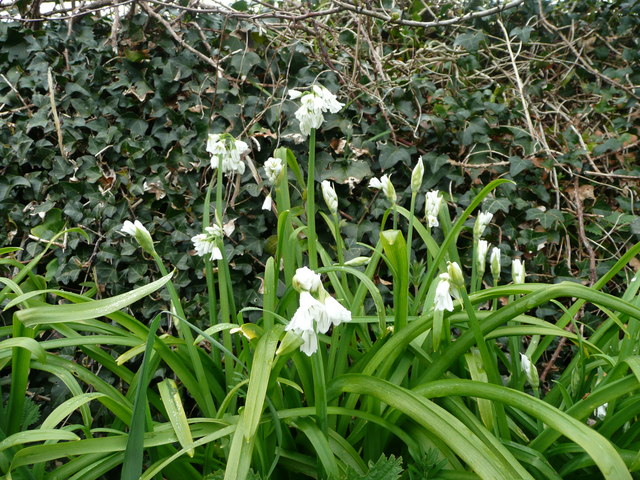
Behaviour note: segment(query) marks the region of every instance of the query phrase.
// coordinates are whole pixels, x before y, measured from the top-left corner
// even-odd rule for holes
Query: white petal
[[[272,199],[271,194],[268,194],[264,201],[262,205],[262,210],[267,210],[267,211],[271,210],[272,206]]]

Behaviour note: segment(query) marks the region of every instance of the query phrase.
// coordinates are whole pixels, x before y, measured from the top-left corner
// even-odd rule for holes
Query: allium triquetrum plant
[[[0,365],[5,376],[0,386],[0,472],[12,479],[216,479],[371,478],[528,479],[587,478],[628,479],[640,468],[640,383],[640,336],[639,279],[634,277],[621,299],[599,291],[640,252],[640,244],[633,247],[591,288],[576,283],[528,284],[522,259],[513,259],[513,278],[504,270],[511,261],[485,238],[494,227],[492,213],[482,210],[483,199],[507,180],[491,181],[455,219],[449,218],[456,200],[438,191],[422,191],[423,165],[420,159],[412,170],[410,209],[402,207],[389,173],[369,184],[381,190],[389,207],[381,222],[379,240],[366,257],[347,258],[340,212],[341,197],[330,182],[318,185],[314,178],[315,133],[327,113],[337,114],[342,105],[328,89],[316,84],[305,92],[290,92],[300,108],[296,114],[301,132],[309,137],[309,158],[299,159],[288,149],[278,148],[264,166],[270,200],[266,214],[277,213],[277,251],[266,262],[260,320],[249,324],[243,317],[257,308],[235,303],[226,251],[225,184],[243,174],[247,143],[228,134],[210,134],[207,144],[212,170],[200,232],[193,234],[192,246],[201,258],[208,291],[207,304],[186,311],[207,311],[206,318],[187,318],[180,291],[172,284],[171,269],[154,250],[154,227],[135,220],[122,226],[123,234],[138,242],[145,259],[155,262],[162,275],[144,287],[114,298],[94,300],[95,287],[81,295],[48,288],[43,278],[36,273],[44,251],[25,266],[14,259],[16,248],[1,249],[2,263],[16,270],[14,276],[1,279],[5,325],[0,327]],[[562,336],[574,345],[572,360],[548,389],[540,384],[538,370],[549,345]],[[48,375],[69,391],[65,399],[38,418],[38,402],[29,397],[29,379]],[[163,287],[172,298],[166,312],[146,324],[130,305]],[[580,310],[587,307],[601,311],[603,323],[591,333],[577,325]],[[474,217],[472,262],[463,265],[458,239]],[[536,316],[537,308],[551,302],[563,308],[564,314],[555,324]],[[410,264],[423,260],[427,269],[415,284],[409,280]],[[425,212],[415,212],[417,195],[425,195]],[[327,235],[317,235],[316,219],[325,222]],[[319,186],[326,206],[314,201]],[[376,278],[386,279],[382,289]]]

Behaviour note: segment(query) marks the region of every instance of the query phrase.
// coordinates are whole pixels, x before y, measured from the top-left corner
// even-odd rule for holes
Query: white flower
[[[424,173],[424,166],[423,161],[421,156],[417,163],[412,172],[411,179],[411,189],[413,193],[417,193],[420,188],[421,187]]]
[[[266,196],[266,197],[262,205],[262,210],[271,210],[272,206],[272,197],[270,193]]]
[[[303,267],[297,269],[292,281],[293,287],[300,292],[310,292],[315,293],[319,292],[322,287],[321,276],[307,267]]]
[[[393,204],[395,204],[397,199],[395,189],[390,179],[390,176],[384,175],[379,179],[375,178],[371,178],[368,186],[371,188],[377,189],[382,191],[388,200]]]
[[[487,226],[490,222],[493,216],[493,214],[489,212],[480,212],[476,220],[474,227],[473,233],[476,240],[480,239],[485,230]]]
[[[320,85],[313,85],[310,92],[302,93],[295,90],[289,90],[289,96],[293,99],[300,98],[301,107],[294,113],[300,124],[300,130],[303,135],[309,135],[311,129],[316,129],[320,127],[324,120],[323,113],[327,111],[334,113],[340,111],[343,106],[329,90]]]
[[[498,279],[500,277],[501,265],[500,261],[501,253],[499,247],[493,247],[491,253],[490,258],[491,272],[494,279]]]
[[[514,284],[521,284],[525,283],[526,274],[525,269],[525,264],[519,259],[514,259],[512,263],[512,279]]]
[[[330,182],[326,180],[321,182],[321,186],[322,192],[325,202],[332,214],[337,215],[338,207],[338,201],[337,194],[334,188]]]
[[[604,403],[595,409],[594,413],[597,419],[602,420],[606,417],[608,405],[608,403]]]
[[[300,292],[300,304],[294,315],[289,323],[284,329],[288,331],[290,330],[302,337],[304,343],[301,347],[301,351],[309,356],[317,351],[318,345],[316,328],[315,324],[320,325],[330,325],[324,304],[317,300],[307,291]]]
[[[451,290],[450,279],[449,275],[445,273],[439,276],[439,282],[436,288],[435,296],[434,301],[434,310],[439,311],[453,311],[453,302],[450,291]]]
[[[330,296],[326,296],[324,303],[328,319],[334,326],[338,326],[343,322],[350,322],[352,318],[352,313],[337,301],[337,300]],[[323,331],[318,324],[318,329],[321,333],[325,333],[329,328]]]
[[[277,158],[271,157],[264,163],[265,171],[267,178],[271,184],[275,184],[279,175],[283,169],[283,165],[281,160]]]
[[[485,240],[479,240],[477,244],[477,248],[476,267],[479,274],[481,277],[485,273],[486,267],[486,259],[489,247],[489,243]]]
[[[155,251],[152,238],[149,232],[139,220],[132,222],[126,219],[121,229],[122,232],[134,237],[143,250],[151,255],[155,254]]]
[[[210,260],[218,260],[222,259],[222,255],[221,251],[217,246],[217,240],[223,236],[223,231],[221,227],[215,224],[214,226],[205,228],[205,233],[198,234],[191,239],[194,245],[197,255],[200,256],[210,255]]]
[[[537,369],[534,364],[532,364],[528,356],[520,352],[521,363],[521,367],[530,386],[537,388],[539,385],[539,378]]]
[[[337,101],[337,97],[331,93],[328,89],[323,86],[317,84],[312,86],[313,93],[322,100],[323,104],[323,111],[327,110],[331,113],[338,113],[341,109],[345,105]]]
[[[249,147],[245,142],[235,139],[229,134],[209,134],[207,142],[206,149],[211,155],[211,164],[212,168],[222,168],[223,172],[228,174],[233,173],[243,174],[245,170],[245,165],[242,159],[242,155],[249,151]]]
[[[442,199],[440,192],[436,190],[437,191],[431,191],[426,193],[425,204],[425,211],[427,222],[428,227],[435,227],[439,226],[438,216],[441,207]]]

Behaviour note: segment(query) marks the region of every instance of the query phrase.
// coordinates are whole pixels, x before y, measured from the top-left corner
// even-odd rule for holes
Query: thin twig
[[[68,160],[68,156],[65,150],[64,145],[64,139],[58,114],[55,100],[54,91],[52,72],[51,68],[49,68],[47,74],[49,93],[50,102],[51,106],[54,124],[57,134],[59,149],[63,159]]]
[[[199,58],[222,73],[222,70],[218,62],[202,53],[190,45],[181,38],[167,21],[160,15],[150,8],[146,1],[138,2],[148,14],[162,24],[170,35],[184,48],[196,55]]]

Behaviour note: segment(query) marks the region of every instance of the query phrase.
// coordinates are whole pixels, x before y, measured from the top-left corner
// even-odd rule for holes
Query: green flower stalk
[[[338,113],[343,106],[329,90],[320,85],[313,85],[309,91],[305,92],[294,90],[289,90],[289,96],[293,99],[300,99],[301,105],[295,113],[300,125],[300,130],[302,134],[309,137],[309,157],[307,181],[307,229],[309,265],[312,269],[317,268],[317,237],[315,223],[315,153],[316,129],[320,127],[324,121],[324,112]]]

